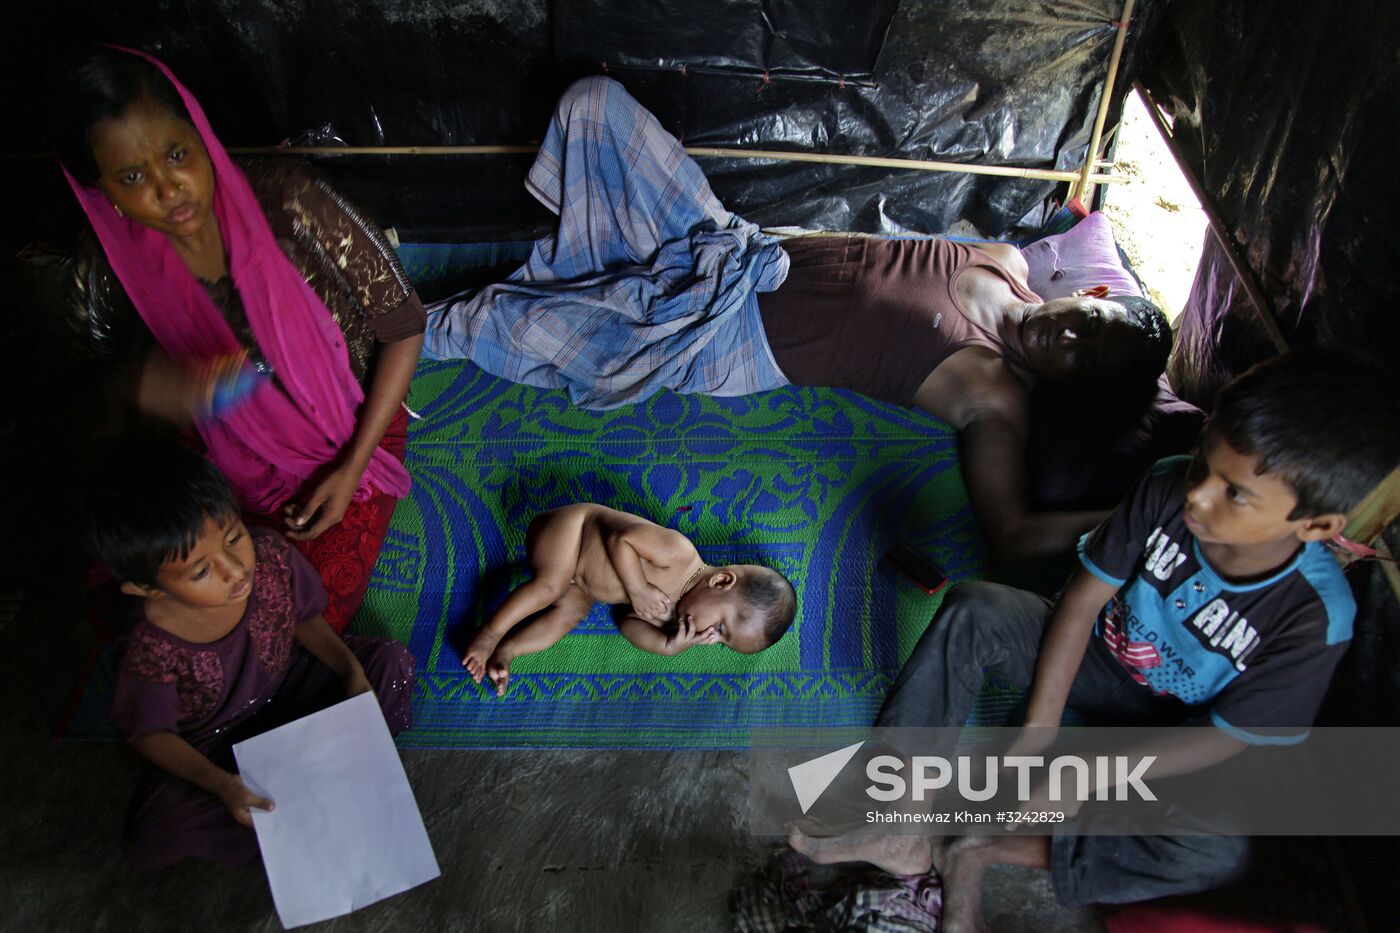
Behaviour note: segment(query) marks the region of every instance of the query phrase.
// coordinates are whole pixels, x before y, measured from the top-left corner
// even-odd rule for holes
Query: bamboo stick
[[[1347,538],[1367,545],[1378,538],[1385,529],[1400,516],[1400,468],[1396,468],[1348,514],[1348,523],[1344,533]]]
[[[1079,177],[1078,172],[1005,166],[864,156],[839,155],[762,150],[752,150],[721,148],[686,147],[688,155],[703,157],[770,159],[768,160],[838,164],[924,171],[974,174],[1058,181],[1072,180]],[[1121,180],[1118,176],[1099,175],[1093,176],[1106,182]]]
[[[1071,194],[1087,206],[1092,195],[1093,181],[1092,171],[1102,136],[1131,17],[1136,0],[1125,0],[1109,62],[1107,73],[1087,151],[1084,167]]]
[[[1143,96],[1149,115],[1206,215],[1210,228],[1243,286],[1266,332],[1278,353],[1286,352],[1289,347],[1270,304],[1252,271],[1244,260],[1240,248],[1221,217],[1218,210],[1195,175],[1150,94],[1138,81],[1133,86]]]
[[[685,147],[691,156],[850,165],[924,171],[975,174],[1057,181],[1076,181],[1083,177],[1079,171],[1072,171],[864,156],[704,147]],[[232,147],[227,151],[236,155],[394,155],[417,156],[535,154],[539,147],[518,145],[465,145],[461,146],[352,146]],[[1097,183],[1112,183],[1127,180],[1122,176],[1097,174],[1089,176]]]
[[[371,156],[394,155],[422,156],[465,155],[536,154],[540,148],[536,145],[461,145],[449,146],[427,145],[409,146],[262,146],[228,147],[227,152],[236,155],[269,155],[282,154],[305,155],[367,155]]]

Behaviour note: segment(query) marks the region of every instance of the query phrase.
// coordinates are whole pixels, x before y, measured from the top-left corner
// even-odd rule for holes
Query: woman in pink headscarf
[[[379,229],[294,159],[266,159],[234,164],[211,129],[197,101],[163,64],[139,52],[104,47],[72,71],[67,102],[68,129],[58,145],[65,173],[96,234],[76,263],[76,323],[88,346],[108,358],[128,361],[134,398],[144,411],[192,424],[247,511],[281,527],[322,574],[331,601],[325,617],[342,632],[358,609],[395,504],[410,488],[402,461],[407,421],[402,406],[422,344],[424,308]]]

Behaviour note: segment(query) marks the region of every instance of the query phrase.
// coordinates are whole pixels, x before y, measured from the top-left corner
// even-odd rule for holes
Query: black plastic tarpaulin
[[[272,145],[289,138],[363,145],[523,144],[540,139],[553,100],[572,78],[608,67],[686,143],[1075,169],[1082,163],[1121,4],[1116,0],[989,2],[983,0],[815,1],[666,0],[645,20],[630,0],[436,0],[368,0],[351,4],[320,0],[157,0],[153,2],[63,0],[13,9],[2,66],[26,93],[2,148],[12,153],[41,149],[42,76],[70,50],[98,40],[124,43],[158,54],[199,95],[226,145]],[[998,236],[1040,205],[1055,182],[745,160],[705,161],[717,192],[730,207],[761,223],[870,231],[944,232],[962,219]],[[321,160],[334,179],[380,218],[413,239],[491,239],[539,231],[548,220],[520,187],[528,156],[345,158]],[[1133,34],[1146,34],[1160,3],[1142,0]],[[41,197],[62,197],[51,175]]]
[[[1389,2],[1291,4],[1283,8],[1240,0],[1177,0],[1150,48],[1144,77],[1155,99],[1174,115],[1174,133],[1274,309],[1281,330],[1291,346],[1341,346],[1368,353],[1394,371],[1400,364],[1400,291],[1395,272],[1400,256],[1400,232],[1396,224],[1400,187],[1395,167],[1400,70],[1395,55],[1400,6]],[[1225,379],[1275,352],[1237,278],[1214,239],[1209,238],[1182,322],[1172,369],[1173,384],[1193,400],[1205,405]]]
[[[629,5],[627,16],[618,16],[615,0],[554,0],[551,6],[556,48],[583,66],[606,64],[630,69],[693,70],[784,79],[869,83],[899,0],[657,0]],[[697,29],[695,23],[706,22],[707,28]]]

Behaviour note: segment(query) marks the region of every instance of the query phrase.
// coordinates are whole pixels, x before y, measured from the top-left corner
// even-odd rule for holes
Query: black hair
[[[105,563],[119,581],[154,587],[159,566],[167,561],[186,559],[209,518],[217,520],[239,515],[239,505],[229,485],[215,466],[202,455],[175,442],[143,437],[114,441],[102,453],[89,483],[83,526],[85,543],[93,556]]]
[[[1298,500],[1289,520],[1334,513],[1347,513],[1400,464],[1400,389],[1389,374],[1359,357],[1333,350],[1311,350],[1284,354],[1250,368],[1219,391],[1207,429],[1241,453],[1257,457],[1257,474],[1274,474],[1288,484]]]
[[[1120,304],[1125,310],[1129,322],[1135,330],[1138,338],[1133,343],[1132,349],[1127,359],[1112,361],[1112,368],[1150,374],[1153,380],[1165,370],[1172,347],[1173,340],[1169,322],[1161,309],[1148,299],[1136,296],[1109,296],[1106,300]]]
[[[49,105],[52,143],[60,160],[81,184],[93,185],[101,174],[92,156],[92,130],[99,122],[121,116],[134,104],[144,99],[152,101],[186,122],[192,122],[178,91],[153,64],[138,56],[111,48],[97,48],[67,67],[58,83],[55,98]]]
[[[1138,397],[1155,393],[1157,379],[1165,369],[1171,351],[1173,339],[1169,323],[1161,309],[1147,299],[1135,296],[1115,296],[1102,299],[1119,304],[1125,311],[1127,330],[1123,332],[1125,339],[1115,352],[1102,354],[1096,366],[1087,367],[1055,380],[1055,384],[1067,389],[1112,397],[1126,392],[1139,401]]]
[[[1104,443],[1139,423],[1158,395],[1158,379],[1164,370],[1172,348],[1173,336],[1165,314],[1152,301],[1136,296],[1113,296],[1103,300],[1113,301],[1124,308],[1131,335],[1122,353],[1103,356],[1099,365],[1056,379],[1038,380],[1032,391],[1032,418],[1041,421],[1048,419],[1060,430],[1072,428],[1079,436],[1079,442],[1089,444]]]
[[[738,596],[750,607],[762,615],[765,649],[777,642],[789,628],[796,615],[797,602],[795,589],[790,581],[780,571],[759,565],[747,565],[739,576],[737,587]]]

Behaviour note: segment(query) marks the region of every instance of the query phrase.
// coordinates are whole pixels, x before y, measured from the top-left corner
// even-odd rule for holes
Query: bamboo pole
[[[1058,181],[1072,180],[1079,177],[1079,173],[1059,170],[1023,168],[1019,167],[863,156],[834,155],[763,150],[752,150],[721,148],[686,147],[687,154],[701,157],[765,159],[783,161],[838,164],[924,171],[989,175]],[[1097,179],[1107,182],[1120,180],[1118,176],[1096,175]]]
[[[1395,598],[1400,602],[1400,570],[1394,561],[1394,557],[1382,536],[1385,531],[1400,515],[1400,468],[1397,468],[1350,511],[1344,536],[1352,541],[1372,546],[1381,558],[1378,562]]]
[[[1093,181],[1092,171],[1102,136],[1131,17],[1136,0],[1125,0],[1109,61],[1107,73],[1083,168],[1071,193],[1087,206],[1092,195]]]
[[[1400,514],[1400,468],[1396,468],[1348,514],[1348,523],[1344,533],[1347,538],[1363,544],[1371,544]]]
[[[1244,260],[1240,248],[1225,224],[1218,210],[1195,175],[1150,94],[1138,81],[1133,86],[1143,97],[1149,115],[1206,215],[1211,230],[1244,288],[1266,332],[1278,353],[1286,352],[1289,347],[1270,304],[1252,271]]]
[[[922,171],[973,174],[1057,181],[1078,181],[1083,175],[1077,171],[1072,171],[864,156],[704,147],[685,147],[688,154],[699,157],[749,159],[863,166]],[[352,146],[231,147],[228,151],[236,155],[343,155],[466,156],[537,153],[539,147],[519,145],[465,145],[461,146]],[[1096,174],[1090,176],[1096,183],[1112,183],[1126,180],[1120,175]]]
[[[423,145],[409,146],[264,146],[228,147],[227,152],[236,155],[275,155],[282,154],[305,155],[361,155],[374,156],[393,155],[426,156],[463,155],[536,154],[540,148],[536,145],[459,145],[451,146]]]

